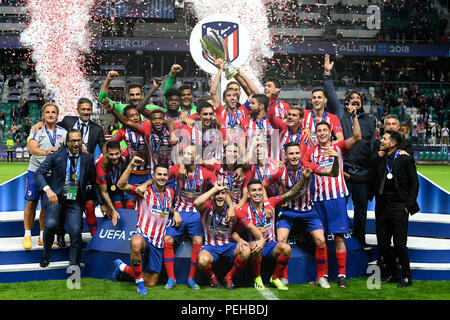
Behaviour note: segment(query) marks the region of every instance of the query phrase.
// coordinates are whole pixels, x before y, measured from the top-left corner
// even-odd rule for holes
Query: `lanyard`
[[[228,207],[226,202],[222,213],[220,214],[218,220],[216,217],[217,215],[214,208],[214,204],[212,207],[212,215],[213,229],[216,230],[217,226],[221,223],[224,217]]]
[[[167,208],[166,204],[167,202],[167,195],[166,190],[164,187],[163,194],[163,200],[161,200],[161,198],[159,194],[155,188],[154,185],[151,185],[151,187],[157,198],[160,208],[162,212],[165,212]]]
[[[290,130],[288,128],[288,132],[289,142],[293,142],[299,143],[300,141],[301,134],[301,130],[299,127],[297,134],[295,141],[294,141],[293,136]]]
[[[254,207],[252,203],[250,202],[249,201],[249,206],[256,219],[258,224],[263,227],[265,224],[266,220],[264,216],[264,204],[262,207],[261,214],[261,218],[259,215],[257,211]]]
[[[132,147],[132,149],[137,149],[139,145],[139,141],[141,136],[139,133],[135,135],[136,139],[136,144],[133,139],[133,134],[130,129],[126,128],[128,135],[130,143]]]
[[[56,144],[56,139],[57,129],[55,126],[55,129],[53,131],[53,135],[51,135],[49,130],[47,128],[45,124],[44,127],[47,134],[51,144],[52,144],[53,148]]]
[[[288,164],[286,167],[289,178],[290,182],[291,181],[293,187],[301,178],[301,171],[302,165],[300,162],[300,166],[296,173],[295,180],[291,170],[290,169]]]
[[[396,150],[395,155],[394,153],[393,165],[391,169],[388,164],[387,158],[385,159],[386,163],[386,167],[388,171],[388,174],[392,176],[392,172],[395,161],[399,154],[400,150]]]
[[[168,119],[173,121],[177,121],[180,115],[179,112],[176,117],[171,117],[167,111],[166,113],[165,113]]]
[[[312,116],[315,129],[317,126],[316,117],[314,111],[311,112]],[[321,122],[325,121],[326,115],[327,117],[327,112],[325,111],[320,121]]]
[[[238,110],[236,110],[234,117],[231,112],[232,111],[227,111],[227,118],[229,118],[228,125],[229,128],[234,128],[237,122],[239,115]]]
[[[111,181],[112,185],[116,185],[117,182],[119,178],[119,174],[120,170],[119,171],[118,167],[114,167],[113,169],[112,167],[112,174],[110,175],[111,179]]]
[[[189,192],[193,192],[196,183],[197,177],[199,170],[200,166],[198,165],[197,164],[195,171],[192,181],[192,184],[188,175],[185,180],[186,180],[186,188],[187,188]]]
[[[255,169],[257,170],[255,170],[257,174],[260,181],[263,181],[267,175],[268,167],[268,162],[266,162],[264,170],[263,175],[261,175],[260,169],[258,165],[255,164]]]
[[[80,167],[81,160],[79,156],[77,158],[76,165],[74,166],[73,167],[69,157],[70,155],[68,152],[67,163],[67,168],[69,168],[69,170],[67,170],[67,179],[70,181],[79,181]]]
[[[265,130],[264,125],[264,120],[266,120],[268,115],[267,114],[258,122],[255,118],[254,121],[258,127],[259,129],[264,130]]]
[[[164,127],[161,136],[159,136],[159,140],[157,145],[155,148],[155,140],[154,136],[157,135],[153,133],[153,128],[152,131],[151,140],[152,144],[152,148],[153,154],[157,154],[160,148],[164,137],[166,133],[166,127]]]
[[[226,171],[227,179],[227,180],[229,187],[230,191],[232,191],[234,184],[234,178],[233,178],[231,173],[229,172],[231,171]]]
[[[89,130],[88,123],[85,124],[85,129],[84,129],[82,137],[83,143],[84,144],[86,145],[87,144],[83,141],[85,141],[85,137],[87,137],[87,133]],[[76,124],[77,125],[77,129],[81,132],[81,122],[80,124],[81,120],[79,118]]]

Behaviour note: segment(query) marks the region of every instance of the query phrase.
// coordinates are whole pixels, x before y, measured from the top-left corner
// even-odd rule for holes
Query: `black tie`
[[[80,132],[81,134],[82,139],[84,140],[83,137],[84,139],[84,135],[86,124],[84,123],[81,124],[82,127]]]

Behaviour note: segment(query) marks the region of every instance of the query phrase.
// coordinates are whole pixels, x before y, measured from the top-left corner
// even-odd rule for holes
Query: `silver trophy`
[[[234,67],[231,63],[229,59],[228,48],[223,38],[217,35],[217,33],[212,29],[207,35],[203,37],[200,41],[204,53],[210,60],[214,61],[218,58],[222,58],[226,79],[228,80],[236,76],[239,72],[239,68]]]

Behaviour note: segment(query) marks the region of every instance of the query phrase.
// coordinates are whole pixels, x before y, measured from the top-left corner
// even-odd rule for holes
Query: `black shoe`
[[[66,247],[66,243],[64,237],[64,235],[57,235],[57,239],[56,243],[59,248],[64,248]]]
[[[338,279],[338,286],[341,288],[347,288],[347,286],[346,277],[344,276],[339,276]]]
[[[400,281],[401,280],[400,277],[393,275],[388,276],[386,279],[385,279],[381,281],[381,284],[390,283],[395,283]]]
[[[233,282],[232,279],[228,278],[225,278],[224,281],[224,285],[227,290],[235,290],[235,287]]]
[[[40,263],[40,267],[44,268],[48,266],[50,262],[50,259],[46,257],[42,257]]]
[[[407,277],[400,279],[400,282],[397,287],[400,288],[405,287],[412,286],[412,279]]]

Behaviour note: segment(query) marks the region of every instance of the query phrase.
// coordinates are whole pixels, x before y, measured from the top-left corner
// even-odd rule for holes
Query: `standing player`
[[[325,95],[324,90],[320,88],[312,89],[312,98],[313,110],[305,110],[303,120],[301,126],[302,130],[307,129],[309,130],[305,138],[308,143],[310,147],[314,146],[318,144],[318,140],[316,134],[316,128],[319,122],[327,122],[330,126],[332,132],[338,141],[344,140],[344,137],[340,121],[339,120],[336,115],[329,113],[325,111],[325,106],[328,100]]]
[[[220,284],[217,280],[216,276],[212,270],[212,263],[216,261],[221,257],[230,262],[233,262],[233,266],[230,271],[226,274],[224,281],[225,287],[230,290],[234,289],[233,279],[246,264],[250,255],[250,247],[233,232],[235,221],[226,221],[226,213],[228,206],[226,203],[227,192],[225,187],[221,181],[217,181],[212,189],[198,197],[193,204],[200,213],[205,237],[205,243],[201,248],[198,257],[198,262],[199,270],[209,278],[211,287],[220,288]],[[260,241],[264,242],[262,235],[257,228],[253,226],[252,232],[254,232],[256,238]],[[238,240],[233,242],[234,239]]]
[[[119,189],[117,185],[120,177],[125,169],[127,165],[128,152],[122,155],[121,153],[120,144],[116,141],[112,140],[107,142],[105,145],[106,152],[98,157],[95,164],[97,176],[96,177],[97,184],[101,195],[103,199],[103,202],[101,206],[101,212],[109,218],[113,218],[112,217],[117,208],[123,208],[124,195],[123,191]]]
[[[254,283],[255,288],[259,290],[265,290],[260,271],[262,258],[272,258],[276,260],[274,272],[270,279],[270,283],[280,290],[288,290],[288,287],[283,284],[280,279],[283,273],[283,270],[287,265],[290,259],[291,249],[290,245],[285,242],[277,242],[275,234],[275,217],[273,216],[268,220],[264,214],[267,201],[273,208],[279,207],[282,203],[296,196],[303,189],[307,186],[307,181],[311,173],[310,169],[306,168],[302,177],[291,190],[279,196],[269,198],[266,202],[263,199],[263,192],[264,188],[262,182],[255,179],[251,180],[247,186],[249,197],[248,202],[241,208],[236,211],[236,216],[243,225],[246,226],[251,223],[258,227],[264,238],[265,242],[260,248],[260,241],[256,241],[250,243],[252,254],[250,261],[253,273],[255,278]]]
[[[271,97],[269,104],[268,118],[273,128],[281,131],[280,136],[280,160],[284,161],[286,159],[284,151],[284,145],[291,142],[295,142],[299,144],[302,150],[303,155],[308,146],[306,142],[302,139],[302,131],[300,127],[301,122],[303,117],[303,109],[298,106],[294,106],[290,107],[286,117],[285,122],[276,116],[276,99]]]
[[[316,246],[316,250],[315,254],[317,267],[317,282],[322,286],[330,288],[328,284],[325,280],[324,275],[328,273],[328,268],[326,246],[322,222],[313,204],[310,187],[312,181],[311,176],[306,182],[306,188],[302,189],[300,193],[280,208],[279,219],[276,226],[277,230],[277,240],[280,242],[287,242],[290,231],[296,222],[300,221],[306,224],[306,232],[310,233]],[[301,161],[302,155],[301,149],[298,143],[291,142],[285,145],[285,152],[287,159],[285,168],[279,170],[277,174],[263,181],[263,186],[268,187],[277,180],[282,189],[281,194],[291,189],[302,177],[302,165]],[[321,174],[331,176],[337,176],[339,172],[339,162],[334,160],[332,168],[323,170]],[[285,268],[281,281],[286,285],[288,284],[287,268]],[[327,154],[337,156],[336,150],[330,149],[326,151]]]
[[[115,282],[121,271],[126,273],[136,280],[137,288],[137,292],[144,295],[148,294],[146,286],[154,287],[157,283],[162,265],[164,238],[168,222],[169,210],[172,204],[174,197],[174,191],[170,188],[165,186],[168,180],[168,168],[162,165],[158,165],[153,169],[154,183],[146,191],[143,197],[138,196],[136,192],[136,186],[128,183],[133,168],[139,165],[144,161],[138,157],[134,157],[131,162],[119,180],[118,185],[123,191],[133,193],[139,198],[138,212],[137,231],[135,235],[131,238],[131,249],[130,258],[132,265],[131,267],[125,264],[122,260],[118,259],[114,261],[115,267],[112,278]],[[148,253],[148,261],[146,261],[143,268],[142,255],[146,250]],[[117,221],[120,217],[116,211],[113,217],[113,225],[116,225]],[[174,221],[179,221],[180,218],[174,216]],[[144,269],[144,275],[141,273]]]
[[[264,88],[264,93],[267,97],[269,99],[275,99],[275,116],[283,121],[287,116],[290,108],[289,104],[282,100],[278,99],[278,97],[281,91],[281,84],[279,80],[275,78],[268,78],[265,83]]]
[[[326,233],[333,233],[336,246],[336,257],[339,270],[338,279],[338,286],[346,288],[346,248],[344,240],[344,233],[349,233],[349,224],[346,205],[346,197],[348,193],[344,177],[344,154],[350,150],[358,143],[361,138],[361,131],[359,125],[356,109],[353,114],[353,136],[346,140],[341,140],[334,144],[331,143],[331,128],[329,122],[321,122],[316,127],[316,134],[319,144],[308,149],[302,160],[303,164],[313,169],[314,173],[318,175],[315,179],[315,187],[314,202],[318,213],[321,218]],[[336,177],[323,176],[323,172],[332,167],[336,156],[329,152],[330,148],[334,149],[338,153],[339,163],[339,175]]]
[[[41,163],[45,160],[46,156],[58,150],[59,147],[64,146],[67,132],[64,128],[57,125],[59,110],[55,103],[47,102],[42,109],[42,115],[44,123],[43,128],[34,132],[31,136],[28,143],[28,148],[31,155],[26,180],[25,199],[27,200],[26,207],[24,211],[24,227],[25,231],[23,244],[24,249],[32,249],[31,230],[34,223],[37,205],[41,196],[41,191],[37,186],[34,179],[34,173],[39,167]],[[40,233],[38,241],[38,245],[43,245],[43,236],[45,220],[45,208],[42,207],[40,213]]]

